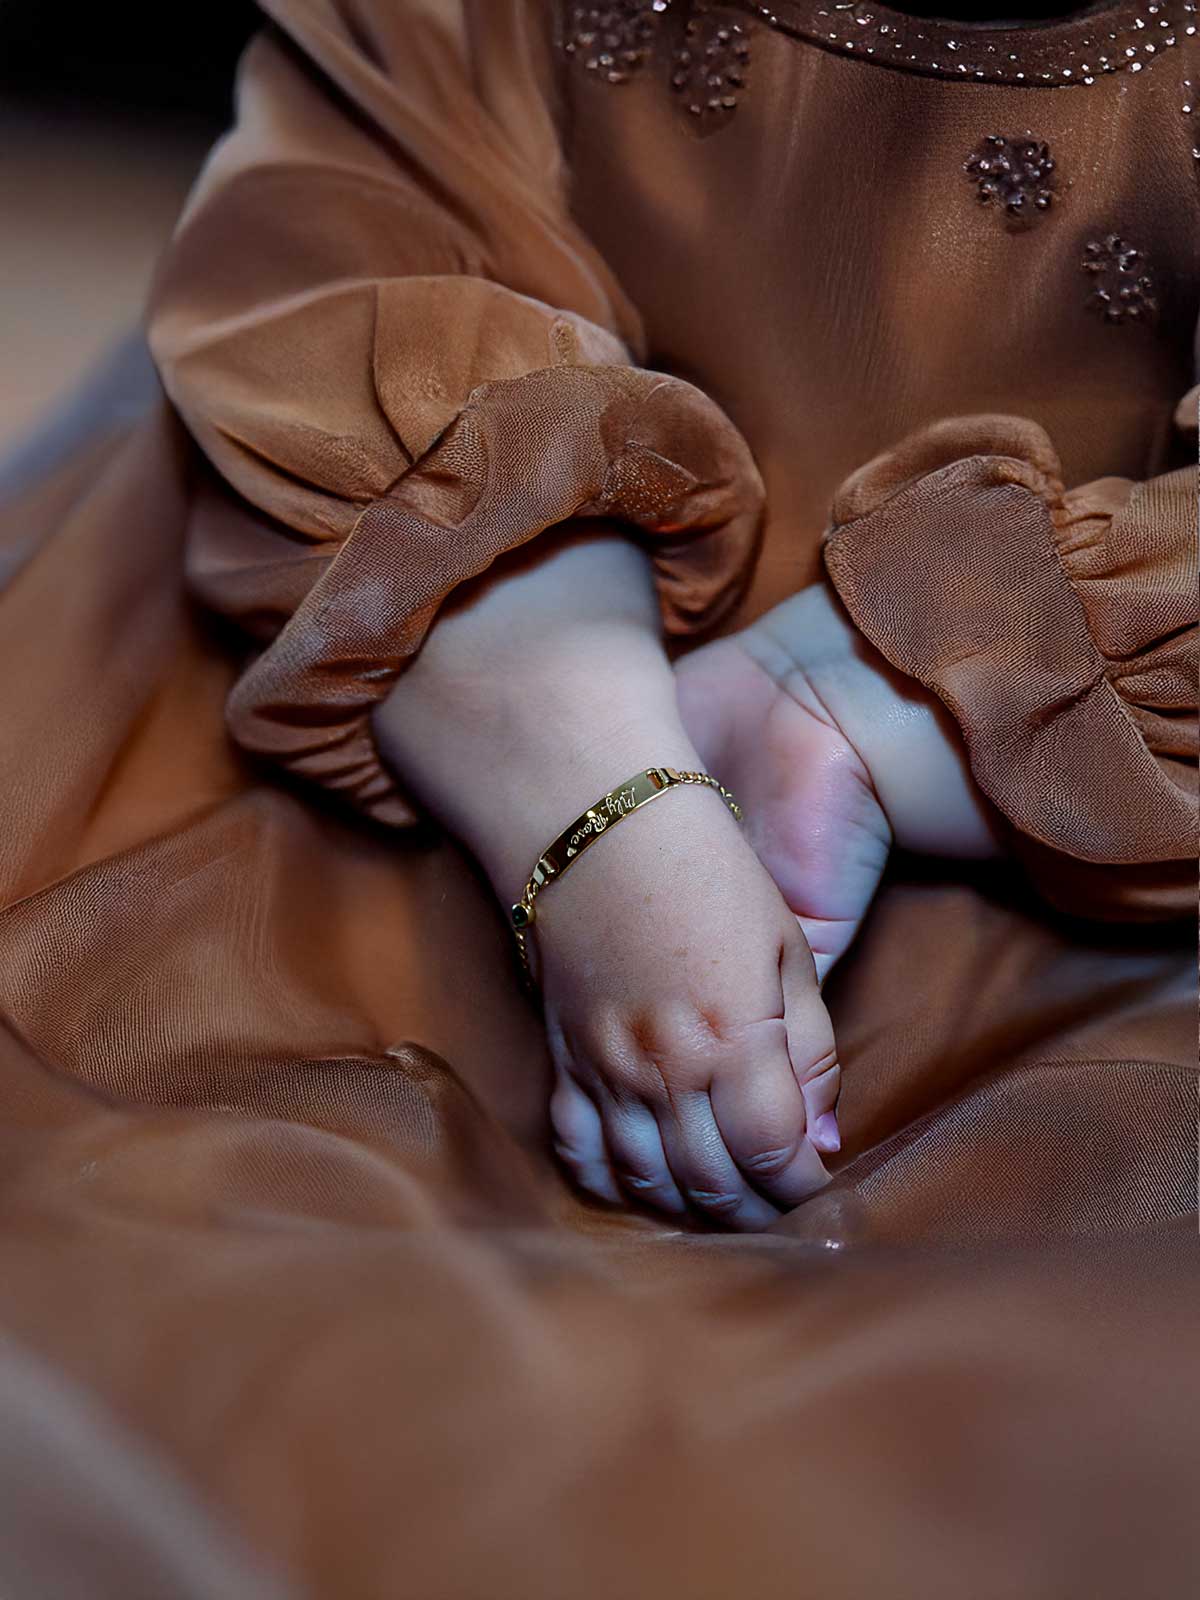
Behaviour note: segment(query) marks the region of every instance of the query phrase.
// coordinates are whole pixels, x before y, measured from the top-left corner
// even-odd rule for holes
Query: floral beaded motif
[[[646,65],[653,52],[662,22],[669,13],[674,39],[669,72],[670,86],[689,118],[703,132],[724,124],[735,110],[745,84],[750,54],[749,23],[736,20],[729,6],[709,0],[610,0],[609,4],[569,5],[562,39],[564,51],[598,80],[614,85],[625,84]]]
[[[1085,304],[1110,323],[1151,321],[1159,310],[1154,281],[1145,253],[1114,233],[1086,244],[1081,264],[1084,271],[1094,278],[1094,287]]]
[[[608,4],[575,4],[570,7],[563,44],[564,51],[579,60],[587,71],[611,84],[622,84],[645,65],[653,45],[658,14],[666,9],[666,0],[648,4],[638,0],[619,0]]]
[[[701,12],[686,21],[683,39],[673,57],[671,81],[672,89],[681,96],[689,116],[710,121],[726,117],[736,109],[739,93],[745,86],[750,54],[750,45],[745,28],[739,23]]]
[[[964,164],[964,171],[975,183],[980,205],[998,208],[1010,224],[1031,224],[1052,207],[1055,165],[1046,143],[1030,138],[1015,139],[993,134],[985,137]]]
[[[653,55],[665,20],[674,38],[669,80],[692,124],[703,132],[724,124],[735,110],[745,84],[754,24],[873,65],[914,73],[1039,89],[1088,86],[1113,73],[1139,74],[1197,35],[1197,0],[1127,0],[1047,26],[961,24],[914,17],[869,0],[610,0],[606,3],[563,4],[562,47],[594,80],[620,86],[642,72]],[[1049,208],[1036,189],[1015,213],[1000,203],[1009,220]],[[1000,196],[984,193],[980,200],[992,205]]]

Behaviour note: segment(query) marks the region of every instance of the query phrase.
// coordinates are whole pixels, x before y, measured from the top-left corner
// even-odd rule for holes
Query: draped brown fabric
[[[1200,78],[1188,5],[1100,8],[1120,47],[1163,17],[1175,32],[1131,71],[1077,73],[1085,22],[1030,30],[1030,70],[1067,64],[1054,89],[996,75],[1019,35],[909,21],[875,4],[827,29],[815,4],[579,8],[544,0],[275,0],[241,76],[236,130],[213,152],[156,282],[150,339],[167,394],[123,366],[7,477],[0,521],[0,1334],[0,1586],[18,1593],[376,1596],[778,1596],[1176,1600],[1200,1581],[1193,1466],[1200,1437],[1194,964],[1195,576],[1194,354],[1200,212],[1185,85]],[[851,954],[826,987],[844,1065],[843,1148],[831,1187],[760,1239],[732,1238],[598,1209],[573,1194],[548,1152],[543,1033],[516,982],[505,924],[470,860],[411,811],[374,755],[367,719],[457,583],[557,522],[604,516],[650,551],[675,646],[748,620],[825,569],[858,626],[900,669],[935,689],[960,723],[975,776],[1011,827],[1012,857],[988,870],[897,860]],[[1054,205],[1011,227],[962,167],[982,138],[1030,131],[1054,153]],[[687,111],[693,47],[729,77],[712,113]],[[622,67],[588,70],[590,11],[615,15]],[[921,32],[930,58],[882,60],[884,43]]]
[[[749,449],[708,398],[677,379],[632,369],[620,333],[637,342],[636,322],[601,259],[570,219],[550,109],[545,30],[527,4],[431,9],[372,8],[364,41],[350,12],[321,3],[285,10],[290,27],[338,86],[335,96],[278,39],[260,39],[243,65],[243,115],[202,181],[159,278],[152,341],[168,391],[214,464],[257,512],[231,529],[227,508],[214,505],[191,531],[189,565],[197,592],[239,620],[285,621],[280,638],[241,683],[229,711],[237,740],[347,794],[382,822],[413,820],[374,748],[369,719],[452,588],[535,534],[578,515],[610,517],[650,533],[668,634],[708,627],[729,609],[755,548],[763,493]],[[213,271],[234,237],[249,271]],[[475,74],[496,75],[493,94],[475,94]]]

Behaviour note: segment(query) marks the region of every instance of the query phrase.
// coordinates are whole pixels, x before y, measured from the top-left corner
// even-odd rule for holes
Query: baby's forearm
[[[698,764],[678,716],[672,672],[661,642],[658,610],[647,556],[621,535],[601,530],[542,538],[506,558],[439,615],[421,651],[374,716],[381,749],[409,792],[474,851],[505,903],[516,899],[541,848],[578,812],[633,771],[650,763]]]
[[[828,1181],[816,1142],[836,1149],[835,1105],[840,1077],[831,1024],[817,988],[813,960],[795,918],[726,808],[704,787],[690,785],[586,857],[538,906],[536,934],[527,950],[542,1005],[553,1078],[550,1115],[560,1155],[584,1188],[609,1202],[632,1196],[678,1218],[690,1211],[738,1228],[762,1228]],[[436,622],[421,652],[376,715],[380,744],[411,792],[474,851],[504,904],[515,903],[540,852],[583,809],[638,769],[659,763],[693,769],[702,765],[681,724],[674,674],[663,649],[650,565],[634,544],[606,533],[537,540],[525,553],[510,557]]]

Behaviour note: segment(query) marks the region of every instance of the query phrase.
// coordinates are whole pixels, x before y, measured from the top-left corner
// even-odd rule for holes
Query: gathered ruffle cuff
[[[238,745],[342,794],[380,821],[402,825],[415,817],[373,742],[371,712],[417,650],[442,603],[457,586],[485,571],[501,554],[570,519],[596,517],[628,526],[651,556],[665,632],[677,636],[710,627],[737,600],[755,552],[764,500],[761,481],[746,443],[714,403],[686,382],[630,366],[623,344],[608,331],[480,279],[415,279],[372,289],[373,365],[362,394],[312,380],[314,353],[361,346],[363,307],[336,289],[303,308],[308,341],[286,327],[294,307],[180,350],[160,336],[157,352],[170,394],[221,476],[243,499],[211,487],[195,496],[187,553],[189,582],[202,601],[270,642],[236,684],[228,705],[228,725]]]
[[[1196,470],[1191,468],[1142,483],[1111,477],[1065,493],[1054,448],[1041,428],[1023,419],[987,416],[946,421],[921,430],[853,475],[837,494],[824,553],[829,576],[858,628],[893,665],[937,694],[959,724],[976,783],[1028,845],[1028,858],[1052,898],[1086,912],[1156,915],[1184,908],[1194,891],[1196,838]]]

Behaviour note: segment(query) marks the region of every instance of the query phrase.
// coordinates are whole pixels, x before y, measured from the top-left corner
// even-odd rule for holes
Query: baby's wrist
[[[481,807],[466,823],[462,834],[488,875],[502,904],[507,907],[519,899],[541,853],[571,822],[637,772],[658,765],[696,770],[701,762],[677,720],[629,718],[619,726],[546,729],[548,737],[535,750],[526,749],[518,762],[503,773],[490,821]]]
[[[643,800],[592,835],[580,851],[526,900],[521,889],[511,896],[502,893],[506,911],[522,900],[535,914],[524,935],[525,953],[536,987],[546,986],[546,961],[567,985],[606,985],[618,949],[629,978],[628,957],[638,951],[653,967],[662,956],[668,931],[681,936],[665,945],[677,959],[687,954],[687,918],[678,919],[679,895],[698,878],[708,885],[730,881],[743,846],[738,826],[723,800],[707,786],[689,782],[668,786],[647,802],[636,781],[625,791],[625,781],[636,775],[627,771],[616,793]],[[576,811],[553,836],[542,840],[542,850],[553,843],[551,858],[563,864],[562,836],[584,813]],[[611,791],[598,792],[591,802],[604,814],[599,802]],[[747,860],[760,871],[751,851],[741,858],[743,869]],[[638,957],[633,966],[644,976],[646,968]]]
[[[571,629],[561,623],[542,628],[534,618],[521,620],[504,648],[478,655],[468,637],[460,648],[419,655],[373,719],[381,749],[415,798],[470,847],[502,895],[521,889],[540,850],[573,817],[635,770],[650,764],[695,764],[697,756],[679,721],[672,670],[657,635],[626,619],[582,619]]]

